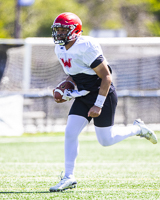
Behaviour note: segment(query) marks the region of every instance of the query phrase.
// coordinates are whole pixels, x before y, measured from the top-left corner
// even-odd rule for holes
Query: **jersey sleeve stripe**
[[[97,57],[96,60],[93,61],[93,62],[90,66],[92,69],[96,67],[104,61],[104,57],[101,55]]]

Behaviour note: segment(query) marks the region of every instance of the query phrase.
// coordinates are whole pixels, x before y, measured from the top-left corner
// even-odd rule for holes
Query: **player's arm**
[[[101,108],[103,107],[103,104],[109,91],[110,86],[112,81],[112,78],[109,68],[106,63],[104,59],[104,61],[96,67],[94,68],[93,69],[100,78],[102,79],[100,87],[98,97],[97,95],[97,99],[94,106],[89,110],[88,115],[88,116],[93,117],[97,117],[99,116],[101,112]]]
[[[100,78],[102,79],[99,91],[99,95],[101,95],[106,97],[109,91],[110,86],[112,82],[112,77],[108,66],[107,65],[105,60],[95,68],[93,68],[93,69]]]

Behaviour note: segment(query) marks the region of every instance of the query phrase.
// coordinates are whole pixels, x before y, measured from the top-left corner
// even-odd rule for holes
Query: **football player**
[[[78,154],[78,136],[86,125],[93,119],[96,134],[98,142],[103,146],[109,146],[117,143],[131,136],[140,136],[145,138],[154,144],[158,143],[155,133],[151,130],[147,128],[143,121],[139,119],[135,120],[132,126],[126,127],[120,127],[116,128],[114,125],[114,119],[117,102],[117,96],[115,88],[112,82],[112,70],[103,54],[101,47],[94,38],[87,36],[81,36],[82,28],[82,23],[79,17],[72,13],[67,12],[59,15],[52,24],[52,34],[55,44],[55,52],[62,66],[64,71],[68,76],[67,80],[72,81],[77,86],[77,90],[69,91],[65,90],[63,98],[65,100],[55,99],[56,103],[61,103],[72,98],[75,98],[69,113],[65,133],[65,174],[58,184],[50,188],[50,192],[63,191],[63,190],[76,187],[77,182],[74,176],[75,161]]]

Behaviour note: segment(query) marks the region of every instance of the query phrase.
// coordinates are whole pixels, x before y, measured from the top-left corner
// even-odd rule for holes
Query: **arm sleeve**
[[[101,55],[97,58],[96,59],[93,63],[92,63],[90,67],[92,68],[92,69],[96,67],[104,61],[106,59]],[[107,65],[111,74],[112,74],[112,70],[107,61]]]
[[[92,69],[96,67],[104,61],[104,57],[101,55],[97,57],[90,66]]]

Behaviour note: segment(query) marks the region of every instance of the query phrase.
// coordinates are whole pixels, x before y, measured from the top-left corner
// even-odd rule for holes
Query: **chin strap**
[[[62,99],[67,100],[71,100],[73,98],[84,96],[88,94],[89,92],[90,94],[90,91],[82,90],[83,91],[74,90],[70,90],[70,91],[66,89],[65,88],[64,93]]]

